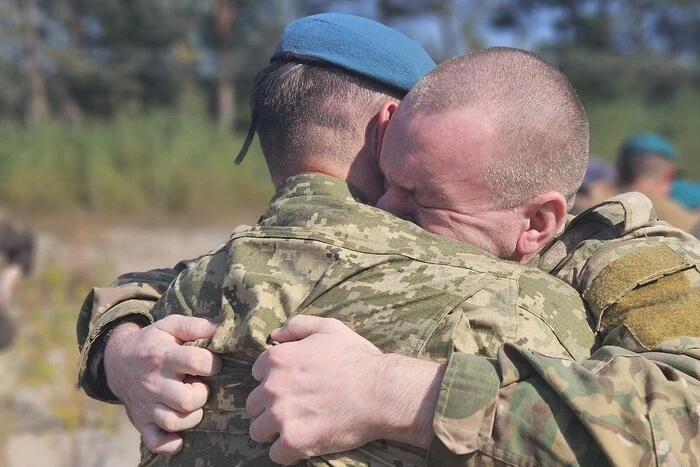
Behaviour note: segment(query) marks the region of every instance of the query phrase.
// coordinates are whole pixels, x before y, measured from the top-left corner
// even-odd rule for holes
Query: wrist
[[[374,390],[375,412],[375,439],[386,439],[428,449],[433,436],[433,419],[443,376],[445,371],[445,364],[393,354],[377,355],[375,386]]]
[[[107,337],[104,353],[104,358],[103,362],[105,379],[108,387],[117,398],[121,399],[118,389],[118,384],[119,379],[116,374],[123,355],[122,351],[126,342],[137,332],[142,328],[134,322],[126,322],[117,325],[112,329]]]

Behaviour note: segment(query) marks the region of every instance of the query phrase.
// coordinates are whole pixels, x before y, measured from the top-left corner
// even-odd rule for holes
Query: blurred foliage
[[[375,18],[417,39],[439,61],[468,49],[492,45],[507,37],[507,43],[535,50],[560,67],[573,82],[591,116],[592,150],[610,159],[629,131],[650,130],[664,133],[678,146],[684,168],[698,178],[694,156],[700,149],[700,143],[693,135],[698,122],[693,106],[700,100],[700,3],[694,0],[433,0],[422,2],[407,0],[121,0],[9,0],[0,5],[0,201],[35,210],[79,209],[145,213],[152,209],[175,214],[204,206],[227,208],[248,197],[266,198],[270,187],[259,154],[251,154],[243,166],[233,168],[230,162],[240,140],[225,133],[234,128],[241,134],[249,121],[248,86],[255,73],[265,66],[284,25],[298,16],[326,11],[343,11]]]
[[[260,208],[260,202],[271,195],[272,189],[259,147],[254,146],[240,167],[233,164],[234,153],[241,144],[241,140],[220,131],[209,119],[162,111],[136,117],[118,116],[108,122],[95,121],[78,126],[67,126],[56,123],[34,127],[24,127],[7,119],[0,123],[0,200],[20,208],[38,211],[61,211],[73,209],[146,214],[151,212],[174,213],[228,211],[235,209],[243,212]]]
[[[18,392],[25,396],[43,400],[45,405],[38,404],[34,409],[37,413],[23,414],[25,418],[33,416],[44,420],[44,429],[60,428],[71,429],[92,427],[113,430],[117,424],[119,407],[109,407],[88,398],[75,389],[77,348],[75,338],[75,315],[92,283],[107,283],[107,278],[114,274],[110,271],[76,266],[68,267],[48,264],[27,280],[20,291],[19,301],[22,305],[22,327],[12,351],[14,364],[18,371],[15,383]],[[12,368],[3,368],[8,372]]]
[[[700,95],[695,88],[683,87],[675,91],[672,99],[656,102],[645,102],[633,96],[628,96],[609,99],[583,100],[590,121],[591,137],[591,153],[613,162],[616,156],[623,138],[634,132],[649,130],[658,131],[671,139],[679,152],[679,166],[686,176],[692,179],[700,180],[700,159],[698,155],[699,144],[696,131],[700,126]]]

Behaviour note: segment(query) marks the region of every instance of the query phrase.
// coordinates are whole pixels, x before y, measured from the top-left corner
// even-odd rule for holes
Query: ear
[[[677,174],[677,170],[676,170],[675,166],[669,166],[664,172],[662,177],[661,188],[663,191],[664,196],[669,196],[670,191]]]
[[[523,260],[527,261],[544,247],[554,236],[565,220],[567,209],[567,203],[565,197],[560,193],[552,191],[541,194],[527,202],[523,207],[523,211],[529,222],[528,227],[522,232],[518,238],[516,246],[516,251]]]
[[[391,118],[398,107],[398,104],[394,101],[387,101],[382,104],[378,114],[376,129],[376,140],[375,156],[377,159],[377,163],[380,154],[385,132]]]

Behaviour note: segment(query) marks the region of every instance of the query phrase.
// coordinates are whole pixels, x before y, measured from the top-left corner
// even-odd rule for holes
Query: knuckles
[[[160,428],[167,432],[175,432],[181,430],[180,422],[179,418],[175,414],[171,413],[165,413],[158,424]]]

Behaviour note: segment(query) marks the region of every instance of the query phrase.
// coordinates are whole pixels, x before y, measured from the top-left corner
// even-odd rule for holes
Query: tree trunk
[[[28,121],[33,124],[39,124],[47,122],[50,118],[50,114],[46,88],[43,73],[41,67],[41,59],[39,47],[38,28],[40,22],[39,11],[35,0],[24,0],[23,4],[25,16],[25,43],[27,54],[27,73],[30,89],[30,97],[29,108],[27,114]]]
[[[235,118],[235,91],[233,82],[235,62],[232,40],[233,30],[233,23],[235,19],[235,7],[232,0],[218,0],[216,6],[215,30],[219,47],[218,56],[217,108],[217,117],[219,128],[228,131],[233,129]]]

